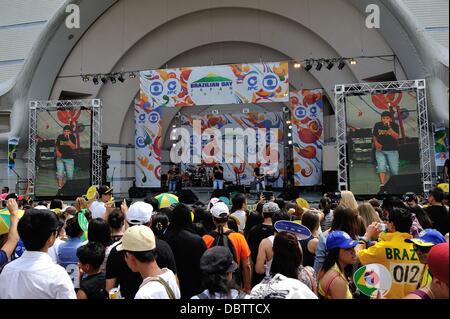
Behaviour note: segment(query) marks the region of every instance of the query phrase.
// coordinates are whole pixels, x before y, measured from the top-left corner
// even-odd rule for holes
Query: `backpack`
[[[229,237],[229,235],[234,231],[230,230],[221,234],[216,231],[212,231],[208,234],[214,238],[214,240],[210,248],[213,247],[218,246],[222,246],[227,247],[230,251],[233,257],[233,259],[238,265],[237,258],[237,254],[234,246],[232,242]],[[242,283],[242,277],[240,269],[238,268],[233,274],[233,278],[238,285],[240,286]]]

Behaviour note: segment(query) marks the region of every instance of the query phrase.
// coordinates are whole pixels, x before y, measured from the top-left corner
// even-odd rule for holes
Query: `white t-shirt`
[[[59,247],[61,243],[64,243],[64,241],[59,238],[57,238],[54,243],[53,246],[48,249],[48,253],[52,259],[55,264],[58,264],[58,255]]]
[[[135,296],[135,299],[170,299],[165,287],[161,283],[157,281],[151,281],[142,286],[141,286]],[[163,274],[158,276],[166,282],[173,292],[176,299],[180,299],[181,295],[180,294],[180,290],[177,283],[176,278],[173,272],[167,268],[163,268]]]
[[[103,202],[96,200],[98,201],[94,201],[90,206],[89,209],[92,214],[92,219],[97,218],[102,218],[106,210],[105,204]]]
[[[245,211],[238,210],[231,214],[231,216],[237,218],[238,230],[241,232],[243,232],[245,228],[246,224],[246,215]]]
[[[201,293],[207,295],[210,297],[209,299],[238,299],[239,296],[239,291],[235,289],[232,289],[231,292],[231,296],[229,297],[226,295],[222,295],[218,293],[215,293],[213,298],[212,297],[209,292],[209,290],[205,290]],[[241,299],[249,299],[250,299],[250,295],[248,295],[246,294],[244,298]],[[198,295],[196,295],[191,298],[192,299],[200,299]],[[242,298],[239,298],[240,299]]]

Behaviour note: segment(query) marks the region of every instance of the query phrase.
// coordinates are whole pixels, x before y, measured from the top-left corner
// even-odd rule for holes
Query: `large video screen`
[[[349,188],[353,193],[363,195],[388,193],[400,195],[407,191],[417,192],[421,190],[419,144],[416,91],[410,91],[381,94],[369,94],[346,97],[347,141],[349,181]]]
[[[80,196],[90,186],[91,166],[91,111],[82,109],[70,110],[54,110],[50,111],[46,110],[37,112],[36,163],[35,197],[41,197],[59,196],[62,197],[73,197]]]

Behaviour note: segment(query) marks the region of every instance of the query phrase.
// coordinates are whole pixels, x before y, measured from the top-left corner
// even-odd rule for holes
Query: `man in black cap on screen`
[[[376,152],[377,170],[380,181],[380,187],[382,188],[387,181],[386,177],[386,173],[389,172],[390,176],[398,175],[399,169],[399,163],[398,140],[400,138],[399,131],[399,126],[393,121],[392,115],[388,110],[381,113],[381,122],[376,123],[373,129],[373,142]]]

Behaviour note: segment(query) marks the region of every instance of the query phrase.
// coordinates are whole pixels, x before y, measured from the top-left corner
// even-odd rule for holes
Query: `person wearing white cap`
[[[122,243],[116,247],[117,251],[123,251],[125,260],[129,268],[134,272],[139,272],[143,279],[143,281],[135,295],[135,299],[180,299],[180,292],[175,275],[169,268],[160,268],[156,261],[156,239],[152,231],[149,227],[142,225],[127,228],[123,236]]]
[[[123,242],[124,238],[122,240],[115,243],[108,257],[106,265],[106,290],[108,291],[119,285],[121,294],[125,299],[133,299],[135,296],[142,282],[142,278],[139,273],[133,272],[126,263],[122,252],[117,249],[117,245]],[[130,206],[126,215],[127,222],[131,229],[138,226],[143,226],[150,229],[152,223],[153,209],[152,205],[144,202],[135,202]],[[166,267],[172,270],[175,275],[177,270],[173,253],[169,245],[163,240],[156,238],[156,261],[161,268]]]
[[[224,202],[217,202],[210,210],[213,217],[213,221],[216,227],[213,231],[208,234],[203,236],[206,246],[209,248],[216,246],[225,246],[229,248],[232,253],[234,258],[242,272],[242,279],[243,291],[247,293],[251,292],[251,274],[250,253],[250,249],[244,236],[240,233],[231,231],[227,226],[229,214],[229,208]]]

